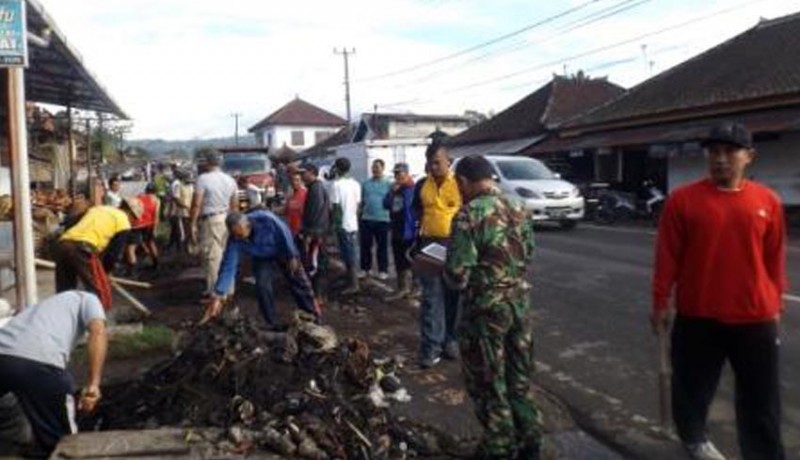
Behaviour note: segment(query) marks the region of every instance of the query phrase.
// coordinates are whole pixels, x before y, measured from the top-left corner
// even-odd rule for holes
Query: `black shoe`
[[[458,360],[460,357],[460,351],[458,343],[455,341],[450,341],[444,348],[443,355],[445,359],[452,360]]]
[[[287,332],[289,328],[289,326],[285,324],[271,324],[273,325],[268,325],[266,329],[269,332],[275,332],[280,333]]]
[[[441,361],[441,357],[437,355],[438,356],[429,356],[421,358],[419,362],[419,367],[423,369],[429,369],[435,366]]]
[[[489,454],[484,452],[479,448],[478,451],[473,455],[472,459],[475,460],[520,460],[524,458],[528,460],[528,459],[524,457],[520,457],[512,452],[505,454]],[[538,456],[534,459],[538,460]]]
[[[31,446],[26,446],[21,449],[19,453],[22,458],[29,459],[46,459],[50,457],[50,452],[41,447],[37,445],[33,445]]]
[[[516,458],[518,460],[539,460],[541,447],[540,443],[532,443],[524,446],[518,451]]]

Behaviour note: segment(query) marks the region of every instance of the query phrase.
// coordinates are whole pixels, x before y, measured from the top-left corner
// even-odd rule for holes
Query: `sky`
[[[234,113],[240,114],[240,135],[246,135],[246,130],[296,96],[345,117],[343,56],[334,51],[355,50],[349,60],[353,117],[372,111],[429,114],[462,114],[467,110],[497,113],[548,82],[554,74],[573,74],[580,70],[592,77],[604,77],[627,88],[688,59],[756,25],[761,18],[771,19],[800,11],[798,0],[282,0],[40,0],[94,75],[134,121],[130,138],[196,139],[234,135]]]

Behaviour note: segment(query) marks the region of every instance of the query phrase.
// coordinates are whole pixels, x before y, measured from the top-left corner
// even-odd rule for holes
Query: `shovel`
[[[671,409],[671,369],[669,361],[669,339],[667,330],[658,330],[659,354],[659,392],[660,414],[660,423],[662,428],[667,432],[671,427],[671,422],[672,418]]]

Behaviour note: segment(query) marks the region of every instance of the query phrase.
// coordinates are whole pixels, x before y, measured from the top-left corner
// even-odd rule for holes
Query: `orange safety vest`
[[[439,186],[434,178],[428,176],[420,191],[420,198],[422,206],[421,231],[421,236],[432,238],[449,238],[451,234],[451,226],[452,220],[462,205],[461,197],[455,177],[452,173],[448,173],[443,183]]]

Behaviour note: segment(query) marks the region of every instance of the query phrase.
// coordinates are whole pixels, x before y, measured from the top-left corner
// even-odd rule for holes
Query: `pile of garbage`
[[[202,327],[192,327],[181,333],[173,357],[153,367],[138,380],[105,389],[103,403],[93,418],[81,421],[85,429],[103,430],[178,427],[187,429],[187,441],[192,437],[193,429],[209,427],[221,428],[213,442],[218,448],[231,453],[266,451],[288,458],[323,459],[378,459],[447,457],[450,449],[459,450],[457,443],[446,435],[393,414],[389,407],[411,399],[398,376],[403,366],[402,359],[373,355],[365,342],[358,340],[340,340],[332,329],[318,325],[300,313],[286,333],[265,332],[258,328],[253,320],[235,313]]]

